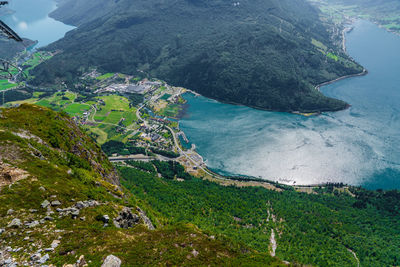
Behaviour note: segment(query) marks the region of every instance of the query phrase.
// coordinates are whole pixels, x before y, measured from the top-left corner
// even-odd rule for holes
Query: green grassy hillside
[[[107,4],[106,9],[103,1],[96,5],[91,1],[65,1],[54,15],[68,22],[75,22],[80,28],[67,34],[66,37],[46,48],[52,50],[59,49],[64,52],[35,68],[36,84],[48,84],[60,79],[72,84],[81,73],[90,67],[96,67],[103,72],[120,72],[130,74],[139,73],[162,79],[173,85],[186,87],[209,97],[225,101],[266,109],[284,111],[320,111],[339,110],[347,107],[345,102],[325,97],[313,87],[316,85],[342,76],[361,72],[362,68],[351,60],[341,49],[339,40],[342,36],[332,36],[329,30],[331,26],[323,24],[316,9],[303,0],[240,1],[239,4],[224,0],[212,1],[167,0],[135,1],[135,5],[127,0]],[[89,21],[83,15],[89,8],[94,17]],[[315,39],[327,49],[322,50],[312,43]],[[77,11],[71,13],[70,7]]]

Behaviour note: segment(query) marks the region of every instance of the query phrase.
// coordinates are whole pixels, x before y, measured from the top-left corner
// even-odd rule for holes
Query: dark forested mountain
[[[32,41],[24,38],[24,42],[20,43],[17,43],[13,40],[9,40],[4,38],[0,38],[0,58],[8,60],[13,58],[17,53],[24,51],[25,48],[30,46],[36,43]]]
[[[67,34],[65,38],[51,45],[46,49],[59,49],[64,52],[35,69],[36,84],[51,83],[60,78],[70,82],[81,72],[90,67],[96,67],[102,71],[113,72],[117,71],[132,74],[139,72],[165,80],[171,84],[192,89],[206,96],[225,101],[266,109],[285,111],[316,111],[339,110],[348,106],[345,102],[325,97],[313,87],[318,84],[345,75],[359,73],[363,69],[353,62],[341,50],[335,37],[330,34],[327,26],[320,21],[318,11],[303,0],[249,0],[237,1],[219,0],[215,1],[205,0],[127,0],[111,1],[63,0],[53,16],[71,24],[79,25],[78,29]]]

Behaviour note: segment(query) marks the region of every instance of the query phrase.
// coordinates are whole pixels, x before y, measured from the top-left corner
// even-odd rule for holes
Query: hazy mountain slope
[[[308,0],[312,3],[320,7],[329,15],[337,19],[344,15],[347,17],[359,17],[363,19],[367,19],[375,22],[389,30],[398,33],[400,32],[400,1],[396,0],[375,0],[377,1],[369,0]]]
[[[118,1],[100,0],[92,1],[70,0],[58,0],[57,4],[58,8],[51,13],[50,16],[67,24],[72,25],[78,26],[84,23],[104,15],[113,10],[117,5]]]
[[[72,82],[78,73],[93,65],[103,71],[132,73],[145,72],[149,76],[163,79],[172,84],[187,87],[212,98],[261,108],[286,111],[316,111],[344,109],[347,103],[325,97],[314,89],[315,85],[344,75],[358,73],[363,69],[352,62],[342,52],[319,19],[318,12],[303,0],[264,1],[258,0],[244,0],[238,4],[228,0],[208,1],[170,0],[166,1],[156,0],[116,1],[111,4],[112,8],[104,10],[104,2],[94,5],[94,1],[70,0],[62,5],[55,16],[69,22],[81,25],[78,29],[67,34],[65,38],[51,45],[46,49],[60,49],[65,51],[36,69],[37,84],[50,83],[59,78]],[[72,6],[74,12],[67,10]]]

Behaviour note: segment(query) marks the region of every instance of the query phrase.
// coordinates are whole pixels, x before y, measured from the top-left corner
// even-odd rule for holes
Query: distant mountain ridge
[[[267,1],[255,0],[234,1],[154,0],[147,1],[139,0],[97,1],[63,0],[52,16],[65,22],[80,26],[77,30],[72,31],[63,38],[45,49],[59,49],[64,52],[35,69],[36,84],[49,84],[59,79],[72,83],[77,76],[89,67],[96,67],[103,71],[130,73],[144,73],[150,77],[157,77],[177,86],[183,86],[215,99],[269,110],[314,112],[339,110],[348,107],[345,102],[324,96],[313,88],[318,84],[346,75],[356,74],[362,71],[362,67],[353,62],[341,49],[338,42],[319,18],[319,13],[304,0],[271,0]]]

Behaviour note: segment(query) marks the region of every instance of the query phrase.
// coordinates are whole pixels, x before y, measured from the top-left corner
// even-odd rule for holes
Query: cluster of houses
[[[165,130],[161,125],[152,124],[154,125],[148,125],[142,124],[139,130],[141,132],[140,136],[144,141],[148,141],[153,143],[161,148],[165,149],[172,148],[172,140],[166,139],[162,134],[167,132],[166,128]]]

